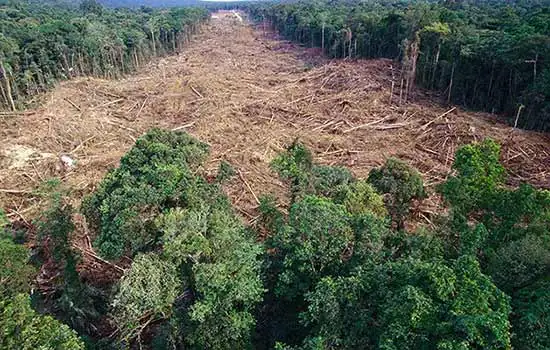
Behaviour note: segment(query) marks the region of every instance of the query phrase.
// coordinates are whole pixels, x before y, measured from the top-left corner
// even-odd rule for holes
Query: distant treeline
[[[312,47],[321,47],[326,54],[333,57],[370,58],[384,57],[399,59],[403,64],[402,74],[394,78],[397,89],[402,81],[406,90],[414,84],[440,91],[445,100],[473,109],[505,114],[511,123],[524,128],[548,131],[550,127],[550,65],[547,61],[550,56],[550,6],[541,2],[467,2],[451,1],[435,3],[429,2],[372,1],[356,3],[337,1],[270,3],[249,4],[246,8],[255,20],[267,22],[287,38]]]
[[[77,8],[12,1],[0,3],[0,109],[8,109],[15,110],[23,106],[26,97],[46,90],[57,81],[74,77],[88,75],[108,78],[119,77],[135,69],[146,62],[152,57],[176,51],[183,47],[197,29],[197,25],[208,18],[207,10],[200,8],[181,8],[166,10],[154,10],[148,7],[137,10],[122,9],[114,10],[106,9],[93,0],[85,0]]]
[[[191,6],[195,6],[204,2],[200,0],[100,0],[100,3],[107,7],[123,8],[138,8],[144,6],[148,7],[161,8],[176,7]]]

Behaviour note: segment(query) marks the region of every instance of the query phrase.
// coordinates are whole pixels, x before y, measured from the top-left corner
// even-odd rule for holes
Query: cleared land
[[[347,166],[359,177],[365,177],[372,167],[380,165],[389,155],[402,158],[419,169],[430,187],[444,180],[450,170],[454,152],[459,145],[488,137],[497,139],[503,145],[502,160],[511,174],[512,184],[527,182],[550,189],[550,137],[538,133],[515,130],[497,121],[494,116],[437,104],[421,90],[401,104],[398,85],[390,101],[392,66],[391,60],[352,61],[323,59],[313,50],[298,47],[242,22],[231,13],[222,12],[217,14],[188,47],[178,55],[158,60],[142,68],[137,74],[121,80],[79,79],[66,82],[47,95],[39,97],[39,108],[15,115],[0,114],[2,142],[0,146],[0,204],[13,220],[29,221],[41,206],[33,190],[46,178],[59,177],[72,188],[75,201],[91,191],[106,173],[134,143],[135,139],[152,127],[185,130],[211,146],[212,156],[205,169],[213,175],[222,159],[231,163],[240,173],[225,187],[228,195],[246,220],[254,220],[257,195],[275,193],[284,206],[286,188],[268,166],[272,158],[296,138],[309,145],[320,163]],[[428,221],[439,205],[436,195],[416,208],[417,219]],[[60,158],[65,155],[76,161],[73,167],[64,165]]]

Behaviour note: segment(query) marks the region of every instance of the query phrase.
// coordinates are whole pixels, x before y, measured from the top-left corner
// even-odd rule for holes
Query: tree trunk
[[[437,67],[439,60],[441,47],[441,43],[439,43],[434,61],[433,69],[432,71],[431,88],[433,88],[434,87],[436,71],[437,71]]]
[[[324,54],[325,42],[325,24],[323,21],[322,28],[322,41],[321,45],[322,47],[322,51]]]
[[[487,108],[490,100],[491,93],[494,77],[494,70],[495,62],[493,59],[492,64],[490,79],[489,86],[488,88],[486,100],[484,104]]]
[[[176,44],[176,40],[175,31],[172,31],[172,38],[173,52],[176,52],[177,49]]]
[[[153,49],[153,56],[156,57],[156,48],[155,41],[154,32],[155,31],[151,30],[152,45]]]
[[[125,74],[124,59],[124,52],[121,48],[120,50],[120,56],[121,66],[122,74]]]
[[[4,84],[1,84],[0,82],[0,93],[2,94],[3,100],[3,104],[10,108],[10,106],[8,98],[5,91]]]
[[[7,96],[7,101],[6,101],[9,105],[11,107],[12,111],[16,111],[16,109],[11,90],[10,80],[5,69],[3,62],[0,60],[0,72],[2,75],[2,77],[5,82],[5,93]]]
[[[414,87],[414,83],[416,74],[418,55],[419,55],[420,39],[419,31],[416,31],[414,40],[411,43],[409,47],[410,48],[409,52],[410,68],[408,73],[407,94]]]
[[[134,46],[133,54],[134,52],[135,66],[136,69],[139,68],[139,62],[136,48]]]
[[[453,62],[451,73],[451,76],[448,91],[447,103],[450,103],[451,99],[452,88],[453,86],[453,82],[455,67],[455,63]]]

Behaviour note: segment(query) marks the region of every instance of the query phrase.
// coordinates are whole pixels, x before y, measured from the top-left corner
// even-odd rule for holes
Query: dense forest
[[[13,0],[0,2],[0,108],[7,110],[15,110],[23,107],[27,99],[49,88],[57,81],[84,75],[109,78],[116,78],[134,70],[145,63],[152,57],[179,51],[190,40],[190,36],[197,31],[199,23],[208,19],[208,12],[202,8],[181,8],[166,10],[155,10],[148,8],[137,10],[120,9],[116,10],[106,9],[93,0],[84,0],[78,8],[30,3]]]
[[[355,177],[349,168],[315,163],[315,156],[299,139],[285,146],[270,163],[290,201],[284,206],[270,193],[258,193],[257,216],[245,224],[223,188],[239,173],[225,160],[211,170],[210,146],[185,132],[154,128],[138,138],[126,154],[81,201],[78,192],[59,179],[44,179],[33,192],[40,216],[25,223],[10,221],[0,207],[0,350],[227,349],[328,350],[376,349],[385,350],[550,349],[550,191],[526,184],[510,187],[497,143],[489,138],[457,148],[451,169],[441,184],[427,189],[421,174],[402,159],[389,158],[363,178]],[[321,47],[326,54],[340,58],[385,57],[400,59],[404,73],[393,82],[410,90],[414,84],[442,91],[444,98],[476,108],[519,115],[518,125],[546,130],[550,127],[550,68],[547,64],[550,12],[536,5],[495,6],[460,3],[427,4],[322,2],[246,5],[251,14],[305,45]],[[92,0],[85,0],[77,9],[9,1],[0,4],[0,80],[2,109],[22,109],[33,96],[61,80],[81,76],[122,77],[154,57],[180,51],[208,14],[203,8],[108,10]],[[440,209],[424,223],[415,216],[430,193],[441,199]]]
[[[464,146],[457,151],[452,174],[437,189],[449,209],[430,225],[410,225],[411,209],[427,195],[421,175],[401,160],[390,158],[382,167],[374,168],[366,179],[355,178],[347,168],[314,164],[312,153],[297,141],[272,161],[272,167],[288,185],[291,204],[283,211],[269,194],[261,198],[260,215],[252,226],[244,227],[220,187],[235,174],[230,164],[222,162],[216,176],[205,176],[203,165],[210,147],[185,133],[154,129],[141,138],[82,204],[79,212],[85,216],[95,249],[105,261],[126,266],[115,273],[90,278],[78,249],[71,244],[81,234],[73,220],[76,210],[71,207],[67,189],[50,180],[40,191],[51,203],[29,231],[2,220],[0,246],[0,292],[0,347],[4,349],[122,349],[126,348],[175,349],[458,349],[545,349],[550,347],[550,284],[550,192],[523,185],[513,190],[505,185],[506,172],[499,162],[500,145],[490,140]]]
[[[395,90],[405,89],[408,93],[414,84],[440,92],[444,101],[461,104],[466,107],[505,115],[512,125],[535,130],[550,130],[550,66],[547,61],[550,56],[550,6],[549,2],[447,1],[436,2],[372,1],[351,2],[343,1],[304,1],[288,3],[260,3],[244,6],[254,19],[270,24],[284,36],[308,46],[321,48],[326,54],[334,57],[357,58],[374,58],[383,57],[399,60],[402,64],[402,71],[394,77]]]

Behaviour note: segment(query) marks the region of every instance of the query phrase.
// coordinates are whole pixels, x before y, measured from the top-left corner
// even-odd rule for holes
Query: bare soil
[[[224,188],[245,221],[252,221],[256,214],[257,196],[270,193],[276,195],[283,206],[287,204],[286,187],[268,165],[274,156],[294,140],[299,139],[310,147],[320,163],[349,167],[357,177],[365,177],[372,168],[380,165],[390,156],[399,157],[420,170],[430,189],[449,175],[455,149],[460,145],[488,137],[498,140],[503,146],[502,159],[511,177],[510,185],[527,182],[539,187],[550,188],[550,138],[540,133],[516,130],[500,122],[492,115],[465,111],[458,107],[440,105],[424,91],[415,90],[408,102],[400,101],[398,85],[390,101],[391,80],[394,62],[387,60],[331,60],[320,57],[316,50],[299,47],[241,21],[231,13],[221,12],[202,28],[202,32],[178,55],[158,59],[140,69],[138,73],[121,80],[82,78],[65,82],[49,93],[40,97],[39,107],[16,115],[0,114],[0,203],[12,220],[29,221],[40,211],[40,198],[34,191],[42,181],[57,176],[71,189],[76,206],[84,194],[90,193],[109,169],[117,166],[120,158],[133,144],[135,139],[153,127],[184,130],[211,146],[211,158],[205,166],[207,173],[214,174],[221,160],[227,160],[241,173]],[[441,207],[437,196],[431,196],[417,211],[418,218],[430,223],[430,216]],[[75,163],[71,167],[61,161],[61,156],[68,156]]]

